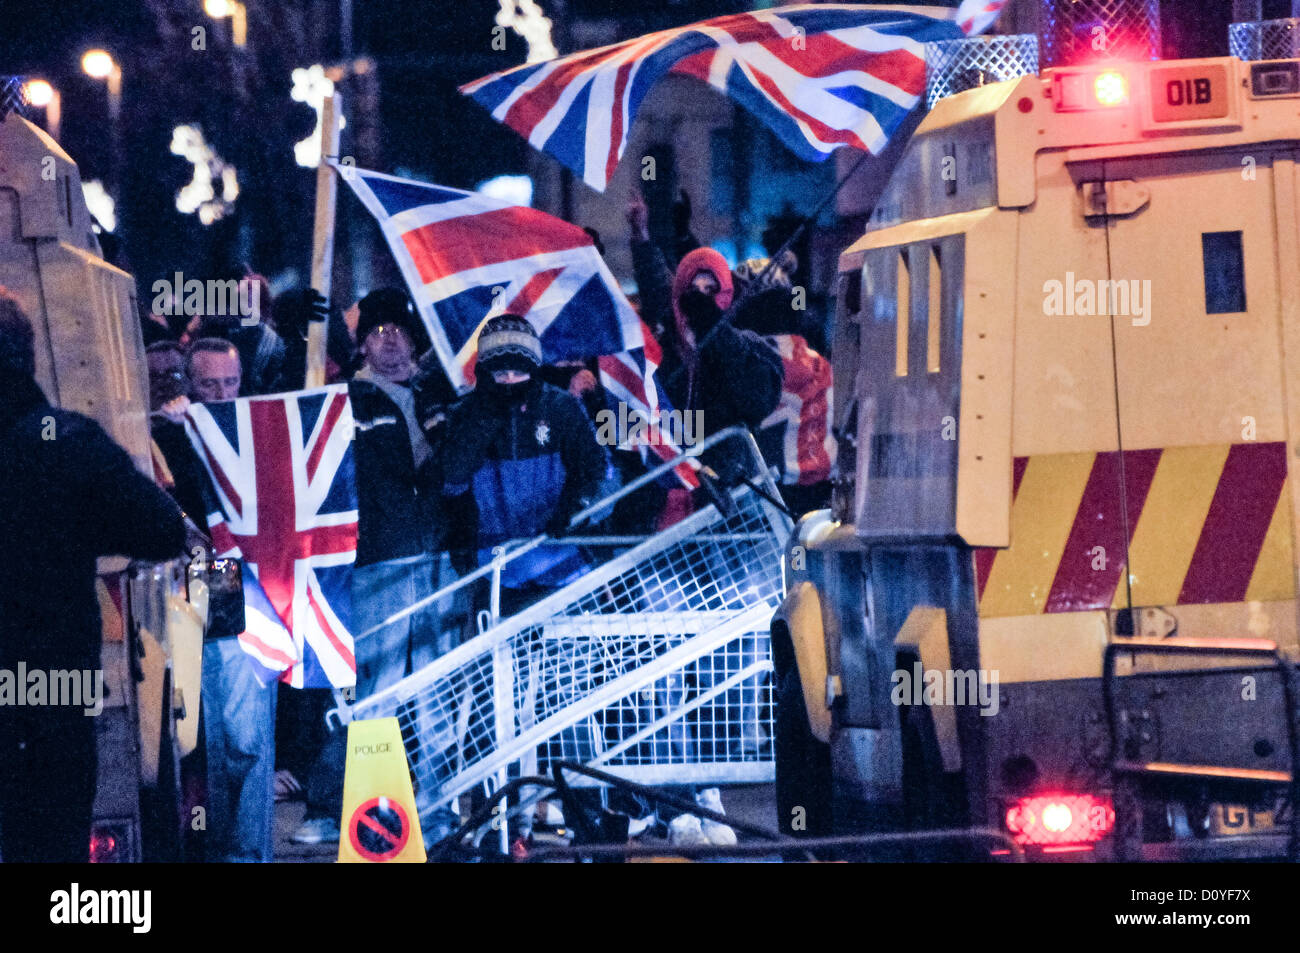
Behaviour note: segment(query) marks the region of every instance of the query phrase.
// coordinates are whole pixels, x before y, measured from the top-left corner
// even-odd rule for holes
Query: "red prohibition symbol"
[[[367,800],[358,807],[350,819],[348,834],[352,846],[363,859],[375,862],[384,862],[397,856],[408,841],[410,833],[410,824],[406,813],[399,803],[389,798],[381,796]]]

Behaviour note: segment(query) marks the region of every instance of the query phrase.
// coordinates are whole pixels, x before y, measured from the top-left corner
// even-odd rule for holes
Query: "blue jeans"
[[[209,858],[229,862],[271,862],[273,858],[273,798],[276,683],[264,687],[255,675],[252,660],[239,645],[237,638],[229,637],[208,641],[203,646],[202,698],[208,785],[207,829],[211,832]]]
[[[355,641],[357,668],[356,702],[374,695],[435,660],[447,647],[437,624],[435,604]],[[401,610],[432,594],[435,557],[426,554],[353,568],[352,577],[352,632],[357,636]],[[346,762],[346,727],[329,734],[307,780],[307,817],[341,817],[342,791]]]

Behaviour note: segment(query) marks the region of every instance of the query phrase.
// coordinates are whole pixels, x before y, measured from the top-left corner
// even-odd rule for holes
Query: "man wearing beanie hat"
[[[562,535],[573,515],[592,501],[607,470],[607,458],[580,398],[540,380],[543,346],[528,320],[510,313],[488,319],[480,331],[475,369],[476,387],[451,410],[442,449],[444,509],[448,516],[448,545],[459,570],[468,571],[491,560],[493,547],[512,540],[526,540],[542,534]],[[589,566],[575,546],[545,545],[507,563],[501,578],[500,615],[510,615],[579,577]],[[526,840],[531,835],[532,815],[527,810],[516,820],[515,835]]]
[[[572,516],[590,502],[605,474],[607,461],[582,402],[571,394],[542,382],[536,374],[542,363],[542,346],[536,332],[525,318],[505,313],[486,321],[479,334],[475,389],[452,409],[446,428],[443,459],[444,496],[452,548],[475,553],[478,565],[488,561],[493,547],[507,541],[563,532]],[[568,583],[586,569],[585,561],[574,547],[548,546],[512,563],[503,577],[503,614],[522,607],[545,591]]]

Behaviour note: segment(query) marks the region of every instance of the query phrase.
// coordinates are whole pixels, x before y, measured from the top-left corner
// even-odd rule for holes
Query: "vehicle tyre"
[[[810,730],[802,687],[797,670],[791,660],[787,665],[778,664],[775,674],[775,726],[776,796],[779,828],[786,836],[807,837],[830,837],[833,832],[831,754],[829,745],[818,740]]]

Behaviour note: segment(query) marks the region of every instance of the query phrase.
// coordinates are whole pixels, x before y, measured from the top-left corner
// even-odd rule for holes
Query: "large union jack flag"
[[[215,555],[243,558],[247,630],[239,636],[240,644],[270,678],[275,676],[295,687],[347,687],[355,684],[356,670],[353,639],[349,631],[351,568],[355,560],[358,518],[352,444],[353,421],[346,384],[321,389],[190,406],[186,429],[208,473],[215,500],[208,518]]]
[[[545,361],[592,357],[642,346],[641,323],[586,231],[536,209],[511,205],[484,195],[395,177],[349,166],[336,166],[345,181],[377,220],[417,306],[441,362],[455,387],[467,388],[477,350],[477,332],[490,315],[508,312],[526,318],[539,333]]]
[[[921,7],[892,8],[842,4],[809,4],[724,16],[543,62],[529,63],[473,81],[460,89],[539,149],[548,153],[603,192],[627,146],[630,127],[648,90],[669,73],[696,77],[726,94],[768,126],[795,154],[818,161],[845,144],[878,154],[922,98],[926,81],[924,44],[983,31],[991,25],[1007,0],[966,0],[958,11]]]

